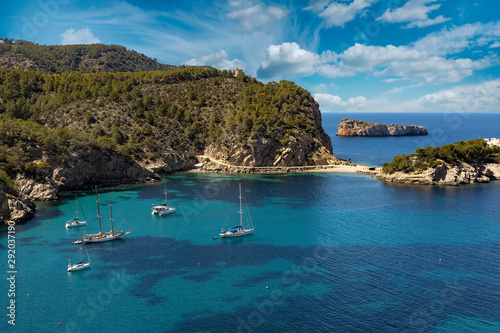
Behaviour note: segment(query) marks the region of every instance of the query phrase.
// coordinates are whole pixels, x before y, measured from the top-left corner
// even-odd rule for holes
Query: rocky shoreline
[[[90,189],[96,186],[114,186],[123,184],[146,183],[155,181],[160,179],[159,173],[171,173],[189,169],[197,162],[196,158],[188,154],[166,154],[154,163],[141,164],[127,160],[124,156],[105,152],[98,150],[88,150],[65,154],[50,153],[36,148],[28,148],[27,150],[35,162],[47,162],[52,167],[35,178],[20,174],[15,178],[16,189],[9,186],[0,181],[0,224],[5,224],[9,221],[20,223],[27,221],[34,215],[37,201],[48,201],[57,200],[60,192],[66,191]]]
[[[383,124],[350,119],[342,119],[338,127],[338,131],[335,135],[340,136],[352,137],[359,136],[371,137],[375,136],[377,137],[388,136],[411,136],[428,135],[428,130],[421,126],[411,125]]]
[[[410,173],[396,172],[392,174],[384,173],[378,168],[359,165],[344,160],[332,159],[327,163],[319,165],[295,166],[239,166],[228,164],[205,155],[195,156],[185,154],[181,155],[169,154],[154,163],[149,162],[144,164],[126,163],[118,158],[101,156],[97,159],[101,163],[91,163],[92,167],[81,162],[75,164],[67,160],[65,164],[53,169],[51,176],[46,178],[44,182],[37,182],[33,179],[17,177],[16,183],[21,185],[16,189],[11,188],[0,182],[0,223],[11,221],[22,223],[33,217],[36,209],[35,201],[57,200],[60,191],[66,191],[87,189],[97,186],[113,186],[123,184],[155,182],[160,179],[160,174],[181,172],[204,173],[227,173],[231,174],[272,173],[333,172],[353,172],[369,175],[380,180],[396,183],[428,185],[440,185],[455,186],[463,184],[485,183],[494,180],[500,179],[500,164],[471,164],[461,163],[453,166],[445,163],[435,167]],[[97,177],[93,172],[107,170],[108,173],[115,173],[114,177],[104,178]],[[91,156],[97,152],[86,152]]]
[[[350,162],[337,160],[333,155],[321,161],[322,165],[304,166],[236,166],[219,161],[207,156],[195,156],[190,154],[168,153],[160,155],[153,161],[147,160],[141,163],[128,161],[122,156],[115,154],[110,154],[97,150],[89,150],[62,157],[57,154],[48,154],[42,151],[30,152],[35,155],[40,154],[35,161],[46,161],[53,167],[36,179],[19,174],[15,180],[17,186],[15,189],[0,182],[0,224],[5,224],[11,221],[22,223],[33,217],[36,208],[35,201],[46,201],[57,200],[60,192],[66,191],[90,189],[96,186],[114,186],[123,184],[146,183],[159,180],[161,174],[184,172],[231,173],[276,173],[301,172],[327,169],[331,167],[330,163],[345,164]]]
[[[200,156],[197,162],[193,167],[185,171],[195,173],[218,173],[239,174],[244,173],[248,174],[255,173],[261,174],[268,173],[272,174],[289,173],[316,172],[352,172],[372,174],[376,173],[375,168],[361,165],[342,160],[336,160],[330,164],[311,165],[301,166],[259,166],[255,167],[251,166],[239,166],[227,164],[205,156]]]
[[[488,164],[475,164],[459,163],[452,165],[443,162],[441,165],[423,170],[408,173],[402,172],[396,172],[392,174],[379,172],[372,177],[389,182],[409,184],[432,185],[456,186],[465,184],[486,183],[492,180],[496,180],[500,179],[500,164],[486,163]]]

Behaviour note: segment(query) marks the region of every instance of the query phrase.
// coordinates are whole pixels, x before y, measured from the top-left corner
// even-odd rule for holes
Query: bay
[[[385,183],[364,175],[331,173],[268,175],[182,174],[166,175],[169,194],[177,210],[175,214],[161,217],[151,215],[151,206],[162,198],[163,183],[100,189],[101,215],[107,225],[109,218],[108,195],[113,202],[115,224],[125,217],[133,232],[119,240],[87,245],[93,268],[71,274],[65,270],[69,258],[73,262],[79,258],[78,247],[70,243],[80,237],[80,228],[65,229],[64,222],[74,215],[74,193],[65,193],[58,202],[39,203],[35,218],[22,225],[16,225],[16,327],[9,326],[6,315],[0,323],[0,331],[33,332],[83,332],[87,331],[140,332],[489,332],[500,331],[500,214],[498,210],[500,182],[456,187],[436,187],[401,185]],[[359,120],[424,125],[431,134],[427,137],[373,138],[339,138],[334,136],[339,120],[348,115],[325,114],[322,123],[332,139],[335,155],[358,162],[378,166],[400,153],[411,153],[425,141],[437,145],[478,137],[496,137],[499,115],[469,115],[457,129],[441,114],[366,114]],[[220,230],[238,223],[237,183],[242,184],[255,229],[254,235],[238,239],[212,239]],[[78,192],[79,200],[89,221],[88,232],[98,231],[95,192]],[[7,229],[2,226],[0,250],[3,273],[7,277]],[[4,278],[0,284],[5,314],[8,303],[8,281]]]

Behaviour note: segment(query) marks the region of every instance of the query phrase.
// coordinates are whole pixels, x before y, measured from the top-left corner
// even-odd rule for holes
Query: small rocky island
[[[500,179],[500,146],[488,146],[485,141],[481,139],[475,140],[461,141],[454,144],[450,144],[439,147],[432,147],[418,148],[413,154],[396,156],[391,163],[385,163],[380,173],[373,176],[375,178],[390,182],[410,184],[431,185],[452,185],[454,186],[463,184],[484,183],[494,180]]]
[[[341,120],[338,129],[337,136],[345,136],[349,137],[360,136],[374,137],[389,136],[411,136],[428,135],[427,129],[421,126],[411,125],[383,124],[349,119],[346,118]]]

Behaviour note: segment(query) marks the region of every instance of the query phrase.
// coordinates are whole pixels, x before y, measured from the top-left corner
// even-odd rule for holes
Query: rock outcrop
[[[409,136],[428,135],[428,131],[422,126],[410,125],[383,124],[361,121],[350,119],[342,119],[338,127],[337,136],[347,136],[351,137],[356,136]]]
[[[488,182],[494,180],[500,179],[500,164],[495,164],[491,163],[485,164],[476,164],[458,163],[453,166],[443,163],[435,167],[408,173],[402,172],[396,172],[392,174],[382,172],[373,176],[375,178],[391,182],[411,184],[432,185],[452,185],[454,186],[463,184],[482,183]]]
[[[67,152],[61,155],[51,152],[44,151],[36,147],[23,147],[36,163],[45,162],[51,165],[51,169],[39,175],[35,178],[29,177],[23,174],[18,174],[14,182],[19,186],[15,190],[0,181],[0,224],[7,223],[10,219],[20,223],[32,217],[35,210],[35,201],[48,201],[58,199],[60,191],[86,189],[97,185],[102,186],[109,186],[128,183],[147,182],[160,178],[156,173],[169,173],[189,169],[198,161],[192,156],[184,154],[173,154],[163,155],[153,163],[149,161],[143,165],[129,161],[122,155],[109,153],[98,150],[86,150],[71,153]]]
[[[0,224],[6,224],[10,221],[19,222],[23,222],[30,218],[34,215],[35,211],[35,205],[33,201],[29,198],[19,193],[19,192],[8,186],[4,183],[0,181]]]
[[[282,166],[284,167],[314,165],[326,165],[338,163],[338,159],[333,155],[332,150],[333,150],[330,137],[326,134],[322,126],[322,120],[318,102],[313,102],[309,109],[314,119],[314,133],[306,133],[300,130],[294,130],[289,136],[286,142],[274,140],[273,135],[267,136],[257,133],[251,137],[248,141],[243,144],[236,142],[230,146],[212,144],[205,148],[204,155],[220,160],[232,165],[241,166],[257,167],[268,166]]]

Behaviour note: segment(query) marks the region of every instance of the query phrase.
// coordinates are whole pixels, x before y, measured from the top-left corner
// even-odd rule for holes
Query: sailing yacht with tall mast
[[[99,202],[98,192],[96,186],[96,193],[98,214],[99,228],[99,234],[86,234],[79,240],[72,243],[74,244],[87,243],[98,242],[102,242],[114,240],[132,232],[130,229],[130,231],[118,230],[120,231],[114,229],[114,221],[113,217],[111,197],[109,195],[110,218],[111,226],[111,230],[108,232],[103,232],[102,227],[100,211]]]
[[[152,208],[152,215],[153,215],[157,214],[161,216],[162,215],[170,214],[175,212],[175,208],[168,204],[167,197],[167,192],[166,183],[164,180],[163,187],[163,193],[165,197],[165,202],[163,203],[159,203],[158,205],[154,205]]]
[[[71,264],[70,259],[68,262],[68,269],[67,267],[68,272],[70,272],[82,270],[90,267],[91,263],[90,258],[88,254],[88,250],[86,248],[87,257],[88,261],[87,262],[83,262],[83,249],[81,244],[80,247],[80,259],[81,259],[79,263],[72,265]]]
[[[241,182],[239,185],[239,192],[240,210],[239,208],[240,221],[239,225],[232,227],[227,231],[221,228],[221,232],[219,235],[223,238],[239,237],[249,235],[254,232],[254,228],[247,207],[248,216],[247,221],[249,225],[246,229],[243,226],[243,215],[244,213],[242,203],[243,198],[241,188]]]
[[[87,222],[85,216],[85,214],[83,220],[80,220],[79,216],[79,212],[78,205],[79,207],[77,195],[75,193],[76,211],[76,217],[66,222],[65,226],[67,227],[65,228],[69,228],[82,226],[87,224]],[[84,214],[83,211],[82,209],[82,213]]]

